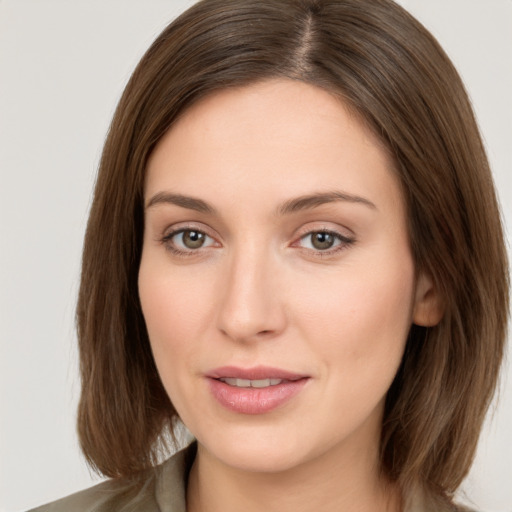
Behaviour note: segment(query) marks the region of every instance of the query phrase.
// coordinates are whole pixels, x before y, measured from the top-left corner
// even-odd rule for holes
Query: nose
[[[287,321],[285,311],[283,283],[280,277],[279,264],[263,251],[253,250],[246,250],[235,254],[227,266],[223,287],[218,306],[218,328],[224,336],[239,342],[248,342],[266,339],[275,338],[285,330]]]

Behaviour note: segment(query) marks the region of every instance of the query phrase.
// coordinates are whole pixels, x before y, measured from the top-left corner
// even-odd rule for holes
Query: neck
[[[376,449],[364,452],[356,449],[341,456],[338,449],[332,450],[314,459],[284,471],[276,472],[252,472],[228,466],[208,452],[203,446],[199,443],[197,456],[190,473],[187,494],[187,512],[260,512],[264,510],[268,512],[316,512],[320,509],[324,512],[397,512],[401,509],[399,492],[396,486],[387,481],[379,472],[378,453]]]

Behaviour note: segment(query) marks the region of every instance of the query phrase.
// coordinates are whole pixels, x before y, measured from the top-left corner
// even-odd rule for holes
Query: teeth
[[[270,380],[271,379],[264,379],[260,380],[255,380],[251,381],[251,386],[255,388],[262,388],[267,387],[271,385]]]
[[[284,380],[282,379],[277,379],[273,378],[256,380],[243,379],[231,378],[221,378],[220,380],[231,386],[238,387],[246,388],[250,387],[257,388],[261,388],[278,385]]]

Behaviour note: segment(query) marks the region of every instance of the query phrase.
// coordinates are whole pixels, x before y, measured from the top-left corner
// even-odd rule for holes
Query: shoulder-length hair
[[[82,387],[78,423],[81,446],[89,463],[105,476],[129,477],[157,462],[163,440],[171,433],[177,415],[160,382],[152,356],[138,296],[137,281],[143,237],[143,192],[147,159],[157,143],[184,109],[214,91],[273,78],[298,80],[323,88],[353,108],[392,153],[407,205],[410,243],[417,270],[430,275],[444,303],[444,317],[437,326],[425,328],[412,325],[401,367],[388,393],[381,435],[381,466],[386,475],[406,488],[419,484],[433,496],[450,499],[471,465],[483,419],[495,389],[504,347],[508,309],[508,267],[498,206],[488,162],[470,104],[459,74],[432,35],[403,9],[390,0],[202,0],[170,24],[151,46],[135,70],[120,101],[106,139],[85,238],[81,282],[77,311]]]

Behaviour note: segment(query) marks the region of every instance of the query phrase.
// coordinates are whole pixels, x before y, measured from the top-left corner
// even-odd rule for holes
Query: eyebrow
[[[337,202],[346,202],[364,205],[372,209],[377,210],[376,204],[367,199],[359,196],[338,191],[332,191],[330,192],[322,192],[301,196],[288,200],[278,207],[276,211],[276,216],[283,216],[318,207],[322,205]],[[172,204],[184,208],[207,214],[214,215],[217,213],[215,208],[203,200],[189,196],[167,192],[158,192],[147,202],[146,209],[161,204]]]
[[[165,192],[159,192],[150,199],[146,206],[146,209],[159,204],[173,204],[188,209],[197,211],[201,213],[211,214],[215,214],[216,210],[206,202],[200,199],[180,194]]]
[[[364,205],[372,209],[377,210],[376,204],[367,199],[359,196],[338,191],[333,191],[331,192],[310,194],[291,199],[279,206],[276,213],[281,216],[301,211],[318,207],[322,205],[337,202],[346,202]]]

